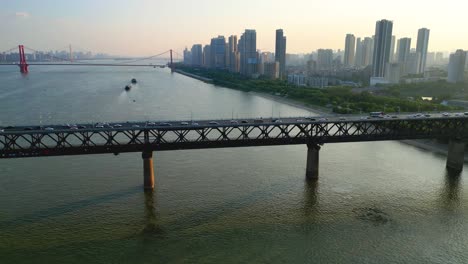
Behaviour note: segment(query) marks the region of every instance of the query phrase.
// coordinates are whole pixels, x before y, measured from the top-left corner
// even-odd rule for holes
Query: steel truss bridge
[[[63,126],[33,127],[6,127],[0,134],[0,159],[31,157],[96,154],[110,153],[115,154],[127,152],[142,152],[145,163],[145,187],[149,188],[146,183],[148,173],[151,173],[148,177],[153,177],[152,166],[152,152],[174,150],[283,145],[308,144],[307,176],[315,179],[318,175],[318,152],[321,146],[326,143],[420,139],[443,139],[451,141],[447,166],[461,171],[463,166],[464,142],[468,137],[468,116],[449,116],[436,115],[429,117],[410,117],[401,115],[390,118],[338,117],[329,117],[270,119],[219,120],[213,121],[203,120],[199,121],[131,122],[116,124],[82,124]],[[151,161],[151,168],[147,167]]]

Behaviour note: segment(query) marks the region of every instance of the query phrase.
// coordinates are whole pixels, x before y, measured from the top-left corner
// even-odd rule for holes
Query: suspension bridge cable
[[[14,50],[17,50],[18,48],[18,46],[16,46],[14,47],[9,49],[5,51],[1,52],[0,53],[8,53]]]
[[[116,63],[119,64],[125,64],[132,63],[140,61],[147,60],[160,56],[169,52],[169,50],[168,50],[164,52],[162,52],[162,53],[147,57],[133,60],[120,63]]]

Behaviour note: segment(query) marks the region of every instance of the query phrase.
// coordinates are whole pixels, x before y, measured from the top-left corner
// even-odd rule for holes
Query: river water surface
[[[396,142],[325,144],[320,151],[320,178],[318,182],[305,181],[306,146],[285,146],[154,152],[156,190],[152,193],[142,192],[142,166],[141,153],[0,160],[0,263],[309,263],[468,263],[468,209],[467,166],[461,175],[449,175],[445,169],[445,157]],[[246,93],[214,86],[159,68],[30,67],[28,76],[19,75],[17,67],[0,67],[0,126],[137,120],[202,119],[306,115],[310,112]],[[132,77],[140,81],[129,93],[124,92],[123,88]]]

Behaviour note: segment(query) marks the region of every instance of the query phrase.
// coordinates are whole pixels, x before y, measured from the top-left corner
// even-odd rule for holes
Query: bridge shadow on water
[[[445,175],[444,181],[444,185],[441,190],[439,195],[442,208],[443,208],[449,211],[452,211],[456,209],[460,206],[461,194],[461,172],[458,172],[447,169]]]
[[[50,218],[59,216],[77,211],[91,206],[95,206],[104,203],[118,199],[120,199],[134,195],[141,192],[141,186],[137,186],[122,190],[111,193],[96,196],[86,199],[68,203],[61,205],[49,208],[28,214],[5,221],[0,221],[0,229],[4,228],[15,227],[20,227],[20,226],[37,222]]]
[[[145,190],[144,194],[145,210],[145,225],[143,229],[140,234],[145,236],[152,235],[161,235],[165,234],[160,224],[160,219],[159,215],[156,210],[157,205],[155,201],[155,196],[154,198],[155,192],[152,190]]]
[[[318,211],[318,205],[319,199],[318,192],[319,184],[319,180],[315,179],[314,180],[308,179],[306,179],[304,185],[304,205],[303,203],[304,216],[309,220],[315,216]]]

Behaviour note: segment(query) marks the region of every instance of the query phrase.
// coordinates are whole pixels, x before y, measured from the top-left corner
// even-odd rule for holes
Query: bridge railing
[[[149,128],[110,128],[78,130],[67,129],[50,131],[36,131],[0,133],[0,158],[39,156],[90,154],[95,153],[115,153],[148,150],[166,150],[204,148],[299,144],[312,143],[320,144],[338,142],[345,142],[410,139],[425,138],[464,138],[468,136],[468,119],[453,118],[447,119],[440,118],[431,120],[389,120],[335,121],[325,121],[278,123],[206,125],[196,126],[180,126]]]

